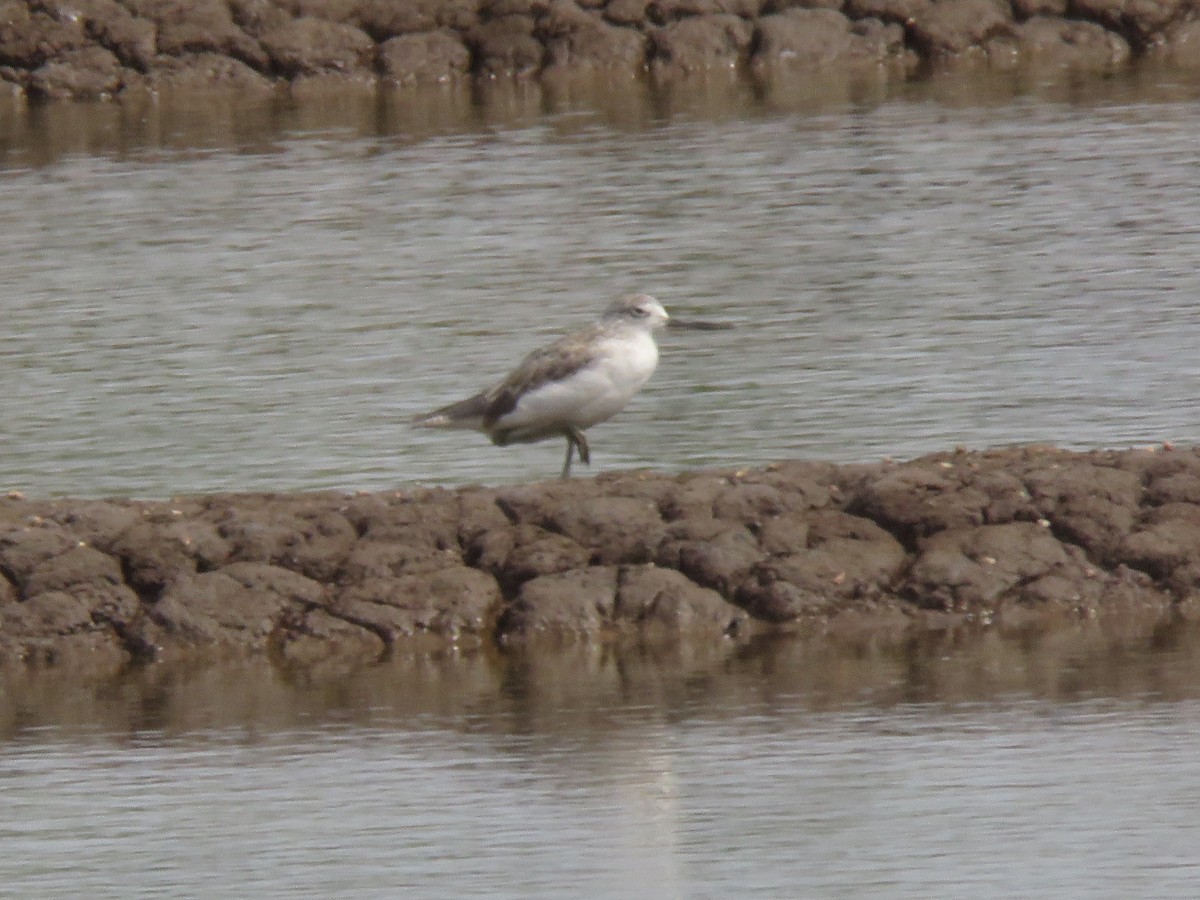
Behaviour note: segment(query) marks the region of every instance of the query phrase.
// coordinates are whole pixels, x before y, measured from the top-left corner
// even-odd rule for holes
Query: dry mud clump
[[[645,72],[660,80],[735,69],[759,80],[784,73],[864,74],[903,79],[931,66],[967,59],[990,67],[1107,72],[1138,56],[1152,56],[1182,66],[1199,66],[1195,49],[1200,33],[1197,0],[758,0],[0,0],[0,78],[31,96],[46,98],[110,98],[134,87],[155,91],[218,85],[241,91],[262,91],[279,84],[331,78],[404,85],[476,78],[594,75],[629,77]]]
[[[1025,448],[939,454],[900,464],[848,465],[790,462],[744,471],[706,471],[676,475],[635,472],[503,488],[430,489],[378,494],[218,495],[153,502],[117,500],[27,500],[15,493],[0,501],[0,664],[40,665],[73,660],[113,669],[134,661],[263,654],[296,664],[453,648],[596,642],[729,642],[764,633],[875,628],[894,634],[968,624],[1029,626],[1114,612],[1187,617],[1200,587],[1200,451],[1193,449],[1073,452]]]

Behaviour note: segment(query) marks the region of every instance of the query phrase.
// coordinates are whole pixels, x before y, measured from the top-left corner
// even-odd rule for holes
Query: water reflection
[[[1005,72],[952,70],[910,83],[890,81],[869,72],[813,78],[776,77],[757,82],[729,73],[712,73],[710,77],[657,84],[601,75],[555,77],[541,83],[525,81],[431,86],[426,89],[377,89],[347,81],[311,79],[298,93],[285,90],[240,95],[219,89],[149,94],[130,91],[118,102],[30,104],[12,92],[0,93],[0,164],[7,168],[50,165],[68,156],[82,154],[143,155],[147,152],[232,149],[266,152],[295,136],[392,137],[414,140],[493,129],[514,130],[551,122],[556,129],[603,126],[633,132],[670,120],[710,123],[778,115],[820,115],[872,108],[886,102],[933,102],[948,107],[1007,106],[1020,99],[1088,106],[1190,102],[1198,96],[1195,80],[1185,71],[1146,63],[1113,77],[1071,76],[1070,72],[1020,68]]]
[[[1162,622],[1130,614],[1071,624],[1036,622],[1022,628],[888,633],[869,626],[809,636],[770,636],[740,644],[645,646],[582,645],[522,652],[479,651],[399,658],[375,666],[335,660],[309,667],[282,670],[266,662],[138,668],[99,683],[69,670],[8,674],[0,700],[0,739],[18,740],[31,733],[176,736],[242,730],[263,736],[309,729],[461,728],[550,739],[587,733],[591,742],[651,721],[733,721],[865,706],[887,709],[922,703],[950,708],[1008,697],[1029,697],[1056,703],[1100,698],[1179,701],[1200,697],[1200,629],[1183,618]]]
[[[0,829],[0,880],[23,896],[68,897],[121,885],[121,893],[390,897],[398,893],[554,897],[568,884],[589,897],[623,897],[652,888],[658,897],[862,894],[915,897],[965,890],[1034,896],[1065,892],[1177,893],[1194,881],[1195,813],[1187,799],[1200,781],[1200,753],[1191,737],[1200,718],[1198,628],[1180,623],[1157,627],[1134,620],[1024,634],[930,634],[915,640],[829,638],[659,652],[581,647],[555,654],[404,660],[369,668],[282,673],[262,666],[147,670],[89,689],[58,672],[4,685],[0,775],[8,815]]]

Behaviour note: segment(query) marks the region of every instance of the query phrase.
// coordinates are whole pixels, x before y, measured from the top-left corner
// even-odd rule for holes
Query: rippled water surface
[[[667,335],[659,374],[623,415],[593,431],[596,467],[738,465],[794,457],[864,460],[950,448],[1043,440],[1075,448],[1196,440],[1200,193],[1194,189],[1200,105],[1190,100],[1122,100],[1016,99],[973,106],[917,96],[798,112],[748,105],[740,115],[698,116],[651,110],[625,119],[577,109],[495,121],[480,116],[417,138],[402,128],[282,130],[196,149],[160,143],[40,156],[27,146],[9,147],[0,177],[0,264],[6,276],[0,368],[10,389],[0,394],[0,484],[38,494],[155,496],[222,489],[383,488],[407,484],[521,480],[557,472],[561,443],[497,450],[478,435],[413,431],[408,416],[474,392],[550,336],[585,322],[622,291],[655,292],[673,312],[737,323],[735,331]]]

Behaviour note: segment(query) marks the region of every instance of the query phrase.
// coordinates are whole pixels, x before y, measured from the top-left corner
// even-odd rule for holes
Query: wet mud
[[[810,80],[832,75],[903,81],[939,66],[964,62],[1002,71],[1020,68],[1104,74],[1146,57],[1200,72],[1200,18],[1193,0],[699,0],[0,0],[0,81],[31,98],[84,99],[217,87],[252,93],[324,81],[401,86],[504,78],[553,80],[578,76],[663,81],[732,72],[759,83],[786,76]]]
[[[852,465],[796,461],[741,471],[629,472],[517,486],[418,489],[366,494],[220,494],[162,501],[0,498],[0,665],[13,670],[72,665],[98,673],[148,662],[258,658],[291,668],[434,654],[536,652],[539,647],[733,647],[789,635],[895,638],[963,629],[1044,631],[1082,621],[1168,622],[1193,619],[1200,576],[1200,448],[1164,448],[1078,453],[1043,447],[949,452],[905,462]]]

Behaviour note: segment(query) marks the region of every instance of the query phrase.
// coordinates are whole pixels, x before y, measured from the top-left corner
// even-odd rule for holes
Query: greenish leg
[[[571,427],[565,433],[567,447],[566,456],[561,477],[565,479],[569,479],[573,453],[577,448],[580,460],[586,465],[590,465],[590,447],[581,430]]]
[[[569,479],[573,453],[574,449],[574,443],[572,437],[568,434],[566,437],[567,444],[565,462],[561,474],[561,479]]]

